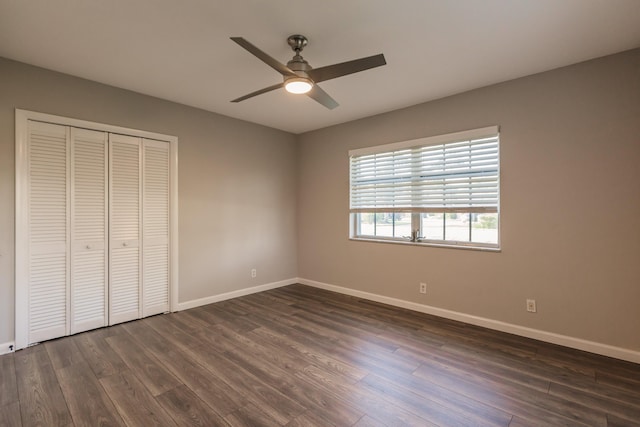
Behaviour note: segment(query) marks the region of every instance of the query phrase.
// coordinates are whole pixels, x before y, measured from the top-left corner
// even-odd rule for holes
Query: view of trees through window
[[[418,215],[417,227],[419,240],[426,241],[442,241],[498,244],[498,213],[422,213],[418,214],[390,212],[386,213],[377,213],[359,213],[356,220],[359,228],[357,235],[361,236],[403,239],[410,239],[414,222],[412,215]]]

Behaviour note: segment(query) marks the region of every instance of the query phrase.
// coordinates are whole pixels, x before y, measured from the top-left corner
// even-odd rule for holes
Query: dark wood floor
[[[89,426],[105,425],[302,426],[494,426],[547,426],[558,425],[625,426],[640,425],[640,365],[623,362],[299,285],[294,285],[173,314],[158,316],[55,340],[0,357],[0,425]]]

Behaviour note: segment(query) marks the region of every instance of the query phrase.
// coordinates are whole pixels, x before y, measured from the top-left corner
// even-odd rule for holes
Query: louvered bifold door
[[[29,200],[28,215],[28,264],[27,268],[28,284],[28,343],[30,344],[68,334],[69,312],[68,302],[69,282],[67,249],[69,244],[69,214],[68,197],[69,187],[68,128],[58,125],[29,121],[28,154],[28,196]]]
[[[136,319],[141,317],[141,247],[140,243],[141,233],[141,170],[140,166],[141,148],[141,139],[122,135],[109,134],[109,163],[110,175],[109,179],[110,213],[110,268],[109,305],[109,324],[114,324]]]
[[[89,130],[71,128],[71,288],[71,334],[77,333],[107,325],[108,316],[107,297],[107,281],[108,261],[106,240],[108,227],[107,182],[107,133]]]
[[[148,316],[169,311],[169,148],[169,143],[165,142],[143,139],[143,240],[142,254],[143,264],[142,274],[143,316]]]

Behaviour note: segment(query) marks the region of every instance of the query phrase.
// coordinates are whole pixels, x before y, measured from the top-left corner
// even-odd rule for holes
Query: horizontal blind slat
[[[393,151],[359,155],[352,155],[350,159],[350,176],[351,180],[350,207],[353,212],[362,209],[415,209],[432,208],[439,209],[482,208],[497,211],[499,200],[499,136],[495,135],[469,140],[455,140],[437,145],[420,145],[413,147],[406,147]]]

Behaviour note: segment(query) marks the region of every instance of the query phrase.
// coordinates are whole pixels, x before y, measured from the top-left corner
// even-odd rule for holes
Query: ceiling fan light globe
[[[289,92],[295,94],[303,94],[308,92],[313,88],[313,84],[310,80],[303,78],[294,78],[286,81],[285,85],[285,89]]]

